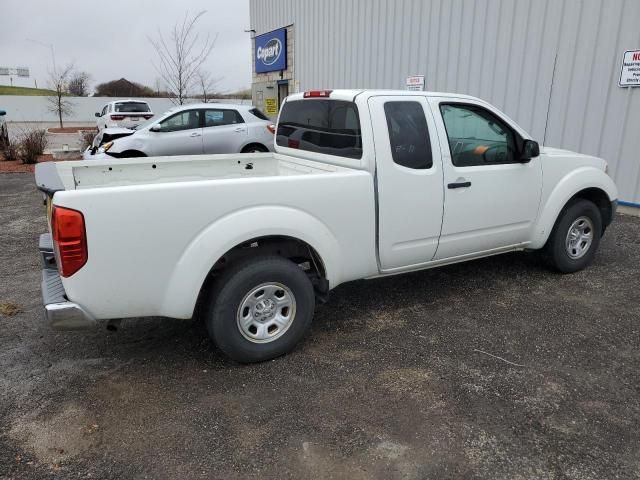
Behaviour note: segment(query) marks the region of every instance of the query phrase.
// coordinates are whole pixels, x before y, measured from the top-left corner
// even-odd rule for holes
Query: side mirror
[[[0,110],[0,116],[4,116],[6,115],[6,111],[2,110]]]
[[[159,132],[161,131],[161,127],[160,124],[155,124],[151,126],[149,130],[155,132]]]
[[[100,112],[96,112],[95,115],[95,117],[100,117],[102,116]]]
[[[533,140],[526,139],[524,141],[522,153],[520,160],[524,163],[528,162],[533,158],[538,157],[540,154],[539,143]]]

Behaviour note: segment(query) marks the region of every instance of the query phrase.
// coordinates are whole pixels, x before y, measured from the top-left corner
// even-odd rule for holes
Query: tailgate
[[[46,194],[48,198],[52,198],[56,191],[64,191],[65,187],[60,176],[55,162],[44,162],[36,165],[35,172],[35,179],[37,188]]]

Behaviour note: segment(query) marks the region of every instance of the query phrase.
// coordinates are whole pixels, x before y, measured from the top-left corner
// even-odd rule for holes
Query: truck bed
[[[255,154],[234,154],[136,158],[126,159],[110,159],[106,161],[87,160],[41,165],[36,173],[36,183],[45,190],[76,190],[94,188],[225,179],[311,175],[318,175],[349,170],[343,167],[320,163],[275,153],[259,153]]]
[[[82,212],[85,225],[89,259],[79,271],[61,280],[68,299],[96,319],[154,316],[191,318],[200,289],[211,268],[228,251],[256,238],[287,237],[298,239],[310,245],[327,268],[327,279],[331,287],[350,280],[371,276],[378,272],[375,250],[375,205],[373,176],[367,171],[332,165],[280,154],[265,153],[153,158],[117,159],[105,161],[49,162],[37,165],[35,182],[51,199],[50,204]]]

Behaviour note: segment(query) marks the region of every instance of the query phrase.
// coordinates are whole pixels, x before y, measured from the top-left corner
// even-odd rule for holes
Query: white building
[[[620,192],[621,203],[640,207],[640,56],[628,53],[623,79],[639,83],[637,88],[619,85],[625,51],[640,50],[640,0],[250,0],[251,26],[256,37],[253,52],[253,101],[271,115],[275,115],[282,98],[291,92],[316,88],[382,88],[405,89],[408,76],[424,75],[425,90],[465,93],[480,97],[496,105],[544,144],[600,156],[608,160]],[[282,46],[276,41],[267,46],[273,35],[259,36],[270,32],[279,33]],[[264,73],[256,73],[257,61],[260,70],[271,70]]]

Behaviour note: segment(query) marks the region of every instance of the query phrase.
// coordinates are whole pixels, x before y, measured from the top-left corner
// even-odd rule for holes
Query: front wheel
[[[578,271],[589,265],[593,260],[599,245],[602,232],[602,220],[600,211],[594,203],[583,199],[577,199],[565,207],[559,216],[548,240],[543,250],[543,255],[548,264],[563,273],[570,273]]]
[[[310,280],[301,268],[290,260],[275,256],[265,256],[231,267],[217,279],[216,284],[209,297],[209,304],[205,314],[205,320],[209,334],[217,346],[232,359],[242,363],[250,363],[268,360],[290,352],[303,337],[309,328],[313,317],[315,302],[313,287]]]
[[[263,153],[268,152],[268,150],[265,146],[257,144],[252,144],[247,146],[242,149],[241,153]]]

